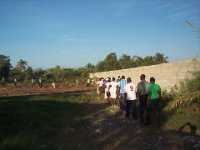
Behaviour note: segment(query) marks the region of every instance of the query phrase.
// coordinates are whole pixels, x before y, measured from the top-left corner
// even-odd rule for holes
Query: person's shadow
[[[179,132],[182,132],[183,131],[185,127],[189,126],[190,128],[190,133],[193,135],[197,134],[196,133],[197,128],[194,124],[193,126],[190,122],[188,122],[186,123],[179,128]]]

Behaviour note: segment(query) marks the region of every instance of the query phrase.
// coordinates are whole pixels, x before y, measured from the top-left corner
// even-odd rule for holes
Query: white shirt
[[[101,81],[97,81],[99,82],[97,83],[99,87],[102,87],[103,85],[103,80],[99,80]]]
[[[117,82],[113,81],[109,84],[111,85],[110,90],[111,91],[112,91],[116,92],[118,84]]]
[[[136,100],[136,94],[137,90],[135,85],[132,83],[128,83],[126,84],[124,90],[125,88],[125,93],[127,93],[127,98],[125,99],[130,100]]]
[[[106,85],[105,92],[107,92],[109,88],[111,82],[106,82],[105,85]]]

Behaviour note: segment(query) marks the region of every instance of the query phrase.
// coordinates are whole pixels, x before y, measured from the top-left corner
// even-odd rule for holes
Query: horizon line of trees
[[[170,62],[168,60],[168,56],[164,56],[166,55],[160,53],[156,53],[154,56],[150,56],[142,57],[135,55],[132,58],[130,55],[124,54],[120,57],[118,59],[116,53],[112,52],[113,53],[108,54],[104,60],[103,61],[99,61],[95,66],[93,66],[89,63],[87,66],[95,71],[100,72],[107,71],[118,70],[122,69],[133,68],[143,66],[155,65],[158,64]],[[91,68],[92,67],[94,68]]]
[[[88,63],[85,67],[73,68],[61,68],[58,64],[56,67],[47,69],[40,69],[42,68],[33,69],[29,66],[27,61],[20,59],[17,63],[16,67],[14,67],[10,64],[10,60],[9,56],[7,56],[0,54],[0,78],[2,83],[4,79],[5,81],[12,82],[15,78],[19,81],[24,82],[30,82],[31,79],[38,79],[42,77],[46,82],[50,82],[54,81],[59,82],[65,82],[74,81],[74,83],[77,78],[81,81],[85,80],[89,77],[89,73],[107,71],[117,70],[121,69],[132,68],[141,66],[156,65],[154,64],[167,63],[168,61],[168,57],[163,54],[159,53],[157,53],[153,56],[140,57],[136,55],[132,57],[129,55],[123,54],[118,60],[116,53],[112,52],[112,53],[108,54],[104,60],[100,61],[95,65]]]

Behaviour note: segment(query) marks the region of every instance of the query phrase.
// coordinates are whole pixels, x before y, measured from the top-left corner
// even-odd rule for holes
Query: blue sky
[[[189,21],[200,28],[200,0],[0,0],[0,54],[9,56],[11,60],[11,64],[15,67],[17,62],[21,59],[26,60],[29,66],[36,68],[50,68],[59,65],[62,67],[82,67],[89,63],[95,64],[105,58],[110,52],[115,52],[119,58],[123,54],[134,56],[135,55],[143,57],[149,55],[153,56],[157,52],[162,53],[169,57],[169,61],[187,60],[200,56],[200,46],[198,36],[186,22]]]

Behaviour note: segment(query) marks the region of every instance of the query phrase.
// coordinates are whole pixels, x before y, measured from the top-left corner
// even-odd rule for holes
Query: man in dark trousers
[[[145,123],[147,123],[146,117],[145,113],[146,114],[148,110],[147,104],[148,96],[148,88],[150,84],[150,83],[145,80],[145,74],[141,74],[140,79],[141,81],[138,83],[137,88],[137,95],[139,99],[140,111],[140,122]]]
[[[148,117],[149,121],[148,119],[149,123],[150,123],[150,117],[152,114],[153,111],[158,118],[159,127],[161,125],[160,122],[160,107],[161,91],[161,87],[157,84],[155,82],[155,78],[153,77],[150,78],[150,83],[151,83],[149,87],[148,88],[148,101],[149,115],[149,119]]]

